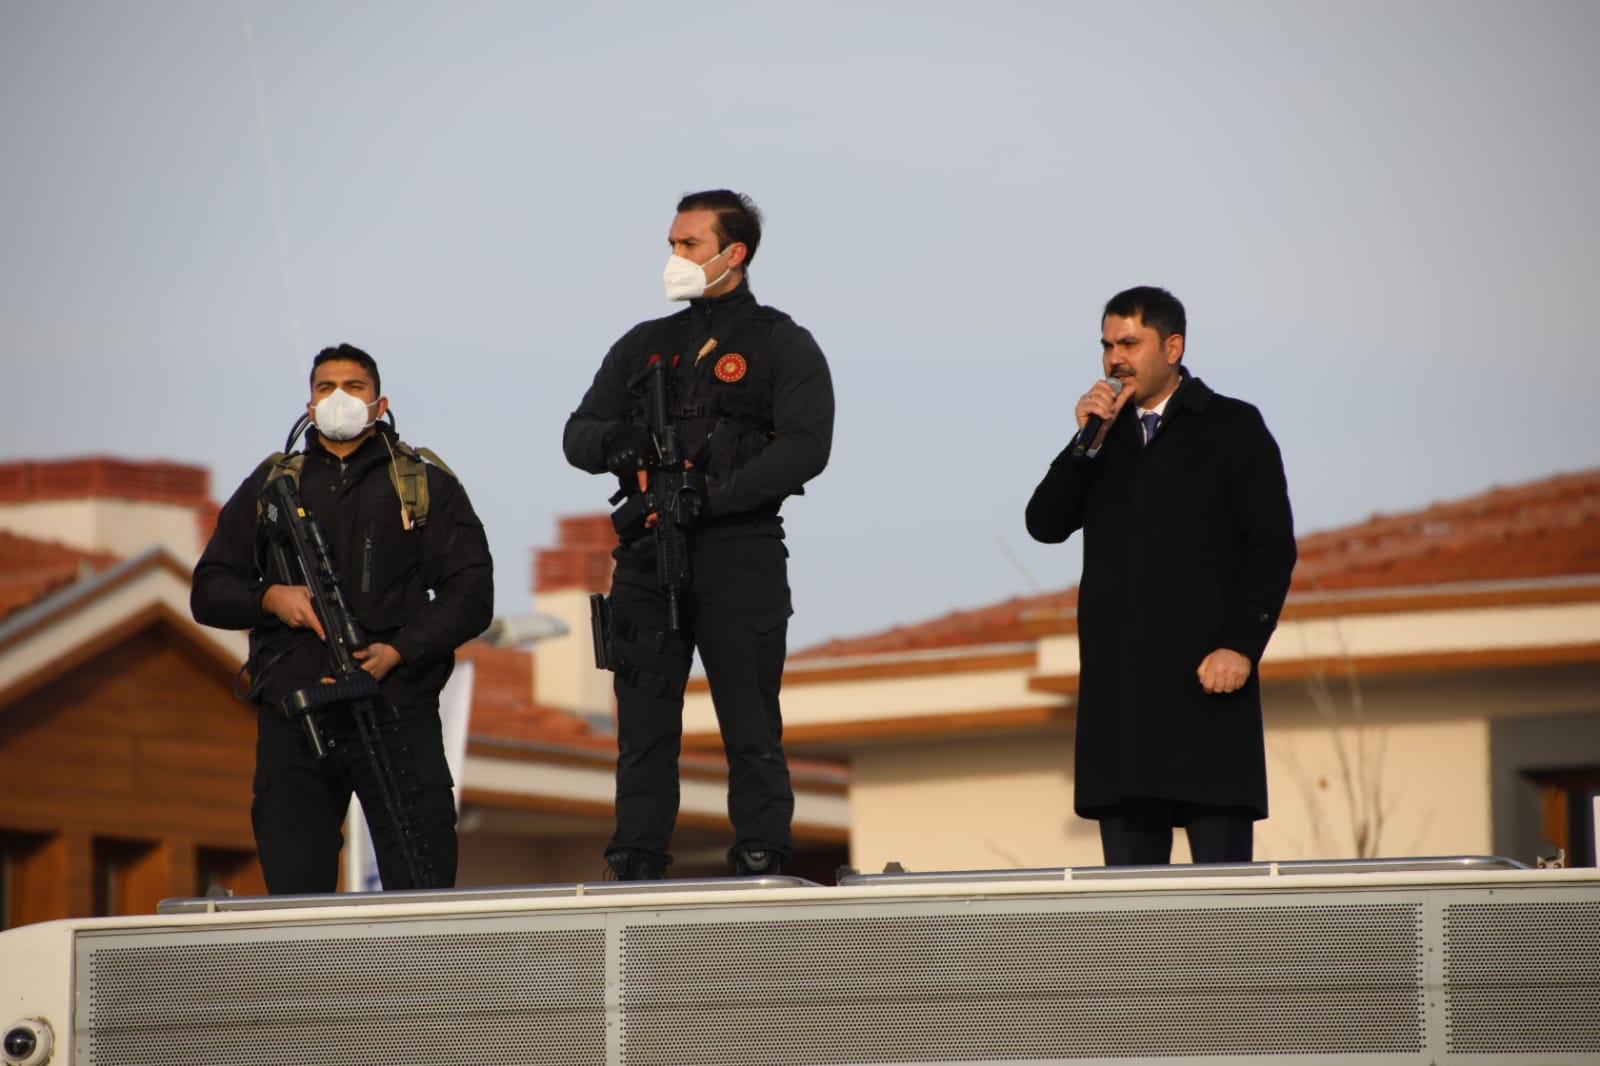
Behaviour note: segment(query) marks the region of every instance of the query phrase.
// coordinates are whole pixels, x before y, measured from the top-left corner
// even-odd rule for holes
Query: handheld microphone
[[[1072,459],[1083,459],[1094,445],[1102,430],[1104,420],[1100,415],[1091,414],[1079,434],[1071,453]],[[1123,379],[1116,377],[1107,377],[1106,382],[1111,388],[1114,394],[1119,394],[1123,387]]]

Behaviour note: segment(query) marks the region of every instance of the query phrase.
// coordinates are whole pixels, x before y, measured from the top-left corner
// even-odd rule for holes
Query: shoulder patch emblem
[[[729,383],[736,382],[742,379],[747,371],[747,362],[743,356],[735,353],[730,353],[721,357],[715,364],[714,373],[719,380]]]

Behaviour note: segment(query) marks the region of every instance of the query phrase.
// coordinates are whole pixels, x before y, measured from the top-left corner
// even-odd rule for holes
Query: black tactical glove
[[[643,468],[654,453],[654,442],[648,429],[631,423],[620,423],[606,433],[604,441],[606,468],[620,478],[627,478],[636,471]]]

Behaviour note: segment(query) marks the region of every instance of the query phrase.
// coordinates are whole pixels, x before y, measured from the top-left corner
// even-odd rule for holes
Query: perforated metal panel
[[[179,916],[154,927],[105,926],[76,933],[72,1062],[91,1066],[522,1064],[534,1066],[894,1066],[1133,1066],[1267,1061],[1325,1066],[1562,1066],[1600,1063],[1600,883],[1546,884],[1520,881],[1504,887],[1260,888],[984,892],[967,885],[948,894],[809,889],[797,894],[652,895],[562,904],[549,900],[452,916],[445,896],[363,919],[359,905],[342,916]]]
[[[1576,902],[1508,902],[1455,904],[1445,908],[1444,950],[1448,1048],[1453,1052],[1600,1052],[1600,901]]]
[[[624,1063],[634,1066],[943,1062],[1053,1061],[1102,1056],[1407,1051],[1423,1045],[1421,920],[1417,906],[1399,905],[1239,907],[1178,910],[1138,909],[1047,914],[980,914],[628,927],[623,943]]]
[[[86,942],[80,962],[88,995],[80,1019],[78,1061],[123,1066],[206,1063],[215,1066],[277,1066],[292,1063],[444,1066],[512,1062],[556,1066],[602,1063],[605,1059],[604,934],[601,930],[541,932],[504,930],[414,936],[392,926],[335,936],[318,935],[316,930],[284,930],[275,938],[234,934],[226,939],[165,937],[138,946],[115,946],[126,937]]]

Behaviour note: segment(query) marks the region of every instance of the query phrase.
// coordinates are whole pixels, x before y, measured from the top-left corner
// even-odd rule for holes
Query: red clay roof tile
[[[209,506],[209,471],[203,467],[162,461],[136,461],[100,456],[55,460],[26,460],[0,464],[0,502],[14,502],[105,497],[197,506]]]
[[[521,740],[567,740],[594,735],[594,730],[583,718],[567,711],[535,704],[533,696],[534,652],[520,648],[498,648],[476,639],[458,650],[458,659],[474,662],[475,672],[470,733],[474,736]]]
[[[85,576],[103,571],[116,564],[118,558],[110,553],[84,551],[53,541],[43,541],[0,530],[0,620]]]
[[[1403,588],[1473,582],[1600,574],[1600,469],[1561,475],[1507,488],[1496,487],[1478,495],[1396,515],[1378,515],[1358,524],[1302,536],[1298,541],[1299,556],[1290,592]],[[1075,611],[1077,587],[953,613],[928,621],[857,637],[837,639],[792,653],[791,661],[979,646],[1033,639],[1041,629],[1060,629],[1060,621]]]

